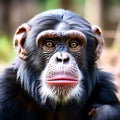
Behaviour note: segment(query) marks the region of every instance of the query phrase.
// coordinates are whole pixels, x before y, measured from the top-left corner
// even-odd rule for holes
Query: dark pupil
[[[46,44],[47,48],[48,46],[49,48],[54,46],[55,45],[51,42],[47,42]]]
[[[70,45],[71,48],[75,48],[79,45],[75,42],[72,42]]]

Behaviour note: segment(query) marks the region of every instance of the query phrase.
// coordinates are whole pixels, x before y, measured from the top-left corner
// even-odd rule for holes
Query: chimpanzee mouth
[[[46,80],[46,84],[49,86],[57,86],[55,87],[59,86],[57,87],[62,86],[67,86],[69,89],[69,87],[73,87],[77,85],[78,84],[78,80],[74,78],[68,76],[62,75],[60,76],[56,76],[52,78],[50,78]]]
[[[79,79],[78,73],[78,69],[74,66],[74,70],[73,68],[72,70],[73,66],[59,66],[61,67],[57,67],[57,69],[53,70],[54,69],[49,70],[48,74],[46,76],[45,83],[51,90],[52,88],[57,90],[57,89],[61,88],[62,92],[63,90],[66,91],[70,90],[74,88],[78,85]]]
[[[58,75],[53,77],[46,80],[46,84],[49,88],[50,89],[52,90],[55,95],[59,96],[59,98],[61,98],[67,95],[67,93],[68,95],[70,91],[75,88],[78,84],[78,79],[73,77],[74,76],[70,76],[63,74],[65,75]]]
[[[82,86],[82,82],[81,81],[83,77],[82,73],[78,68],[76,64],[63,65],[57,66],[59,65],[54,65],[50,63],[47,66],[41,75],[40,79],[43,79],[42,84],[43,84],[41,88],[40,86],[40,92],[41,96],[44,101],[42,102],[45,103],[47,99],[47,98],[51,98],[50,99],[55,101],[56,102],[67,102],[67,101],[77,97],[80,98],[81,94],[82,94],[83,88],[79,86]]]

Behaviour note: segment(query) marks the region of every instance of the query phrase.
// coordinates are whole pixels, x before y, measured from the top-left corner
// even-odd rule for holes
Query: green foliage
[[[74,0],[74,2],[80,4],[84,4],[85,2],[85,0]]]
[[[60,1],[58,0],[46,0],[45,9],[50,9],[59,8],[60,7],[59,4],[60,6]]]
[[[120,0],[110,0],[111,5],[118,5],[119,4],[120,6]]]
[[[4,36],[1,36],[0,39],[0,62],[3,63],[9,62],[14,58],[15,54],[14,50],[12,46],[12,41],[8,40],[8,37]]]

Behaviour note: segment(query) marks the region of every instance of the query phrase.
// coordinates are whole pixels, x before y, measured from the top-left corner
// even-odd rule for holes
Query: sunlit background
[[[25,22],[31,18],[36,14],[46,10],[57,8],[62,8],[70,10],[79,14],[88,20],[91,24],[95,24],[101,27],[103,32],[103,34],[105,41],[105,48],[101,58],[98,62],[98,65],[104,70],[111,72],[115,75],[115,79],[116,79],[115,83],[120,87],[120,0],[0,0],[0,71],[4,71],[2,70],[14,59],[16,55],[12,45],[12,41],[16,28],[21,24]],[[120,98],[120,96],[118,93],[118,97]]]

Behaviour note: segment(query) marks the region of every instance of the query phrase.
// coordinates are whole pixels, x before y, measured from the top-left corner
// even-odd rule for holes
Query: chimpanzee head
[[[73,100],[77,102],[84,101],[90,94],[95,83],[95,78],[96,66],[95,61],[100,57],[103,47],[103,39],[101,35],[101,31],[99,27],[95,26],[91,26],[87,21],[80,16],[76,14],[66,10],[60,9],[52,10],[41,13],[32,18],[31,20],[26,23],[22,24],[17,30],[15,34],[14,41],[14,45],[16,49],[18,55],[20,59],[18,61],[16,69],[18,69],[17,78],[20,82],[21,86],[39,103],[44,104],[51,100],[53,103],[67,103]]]

